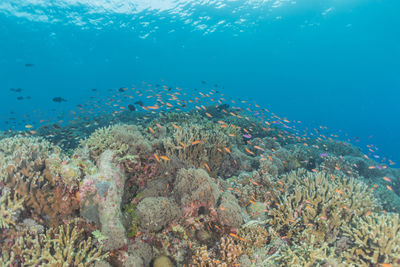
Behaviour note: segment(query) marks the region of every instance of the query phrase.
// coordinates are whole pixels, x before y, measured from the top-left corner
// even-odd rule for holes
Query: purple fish
[[[325,157],[329,155],[326,153],[322,153],[321,152],[320,157]]]
[[[252,136],[249,134],[245,134],[242,136],[248,139],[250,139]]]

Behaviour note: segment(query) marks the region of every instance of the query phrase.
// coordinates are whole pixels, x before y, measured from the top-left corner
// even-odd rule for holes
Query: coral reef
[[[309,137],[290,127],[288,121],[274,116],[268,119],[250,116],[241,107],[232,107],[219,101],[220,105],[200,104],[201,97],[193,100],[178,100],[179,93],[160,88],[160,95],[164,91],[171,97],[166,104],[157,94],[157,104],[150,105],[138,99],[137,104],[148,112],[138,112],[131,106],[129,112],[118,112],[98,118],[94,121],[81,119],[88,124],[55,128],[56,135],[48,139],[68,145],[69,151],[38,137],[4,137],[0,141],[0,262],[12,266],[195,266],[213,267],[232,266],[400,266],[399,186],[400,172],[364,156],[356,146],[324,137]],[[78,136],[92,134],[74,147],[78,138],[61,142],[60,138],[69,137],[75,126],[82,131]],[[43,128],[38,131],[45,136],[52,130]],[[186,108],[189,103],[199,106],[192,110]],[[179,108],[172,108],[171,101],[177,101]],[[120,88],[122,94],[127,90]]]

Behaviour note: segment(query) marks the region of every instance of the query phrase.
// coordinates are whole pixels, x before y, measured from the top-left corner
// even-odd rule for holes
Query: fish
[[[135,106],[131,104],[129,104],[128,107],[128,109],[132,112],[136,110]]]
[[[160,156],[160,158],[168,161],[170,160],[170,158],[166,156]]]
[[[27,67],[32,67],[35,65],[31,63],[25,63],[24,66]]]
[[[51,100],[54,102],[61,103],[62,102],[66,102],[67,100],[61,97],[55,97]]]
[[[383,181],[384,180],[388,182],[391,182],[391,179],[388,177],[383,177]]]
[[[249,139],[252,137],[250,134],[244,134],[243,137]]]

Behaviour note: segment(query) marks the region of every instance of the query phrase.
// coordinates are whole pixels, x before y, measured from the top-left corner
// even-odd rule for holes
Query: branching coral
[[[18,212],[24,209],[23,205],[24,199],[20,197],[19,198],[15,192],[13,198],[11,198],[10,193],[10,191],[5,189],[2,190],[2,194],[0,197],[0,228],[8,228],[15,225],[15,217],[17,216]]]
[[[311,267],[314,266],[342,266],[338,263],[344,264],[343,263],[342,259],[338,259],[336,255],[333,247],[329,247],[327,243],[320,244],[320,243],[315,236],[311,235],[310,238],[307,238],[307,242],[302,242],[291,246],[287,245],[282,245],[278,251],[273,255],[267,258],[264,262],[263,267],[267,264],[277,263],[281,266]]]
[[[60,267],[73,266],[89,266],[96,261],[107,258],[108,254],[102,252],[101,248],[97,248],[92,242],[91,237],[84,239],[83,230],[78,230],[77,227],[68,224],[65,226],[60,226],[57,228],[51,228],[42,234],[32,233],[26,231],[17,239],[16,243],[12,248],[13,253],[19,256],[15,257],[25,266],[36,266],[40,265]]]
[[[170,134],[166,137],[162,141],[165,154],[169,157],[191,165],[197,168],[204,168],[212,175],[224,175],[224,169],[220,167],[224,161],[228,156],[232,148],[231,144],[236,135],[232,132],[232,136],[229,136],[229,130],[235,132],[235,128],[228,126],[224,128],[211,122],[194,123],[190,121],[186,121],[178,126],[176,123],[171,123],[166,126]]]
[[[372,213],[370,215],[357,218],[349,225],[344,225],[344,235],[350,238],[352,245],[349,250],[345,254],[348,258],[349,261],[358,266],[365,265],[376,265],[384,263],[389,263],[395,266],[400,265],[400,233],[399,214],[391,213],[386,214]]]
[[[312,173],[301,170],[291,173],[281,177],[279,183],[274,184],[279,187],[284,184],[282,195],[278,197],[277,202],[272,203],[272,208],[269,212],[270,222],[281,236],[285,236],[290,239],[305,229],[309,229],[310,233],[315,236],[320,243],[324,242],[331,243],[336,240],[341,230],[341,227],[351,221],[353,217],[361,216],[377,208],[376,201],[372,194],[365,185],[351,178],[329,176],[323,173]]]

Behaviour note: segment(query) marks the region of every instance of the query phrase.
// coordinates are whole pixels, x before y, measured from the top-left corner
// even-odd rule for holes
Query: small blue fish
[[[325,157],[329,155],[326,153],[322,153],[321,152],[320,157]]]

